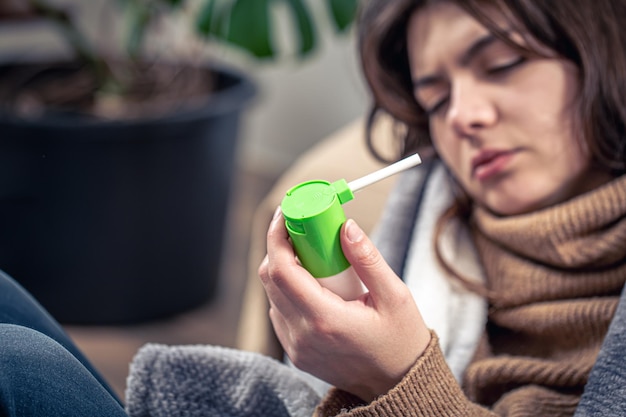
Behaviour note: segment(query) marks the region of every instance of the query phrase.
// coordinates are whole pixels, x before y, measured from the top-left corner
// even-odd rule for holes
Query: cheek
[[[583,180],[586,173],[591,171],[591,158],[588,152],[580,147],[580,143],[572,141],[554,152],[552,161],[547,163],[548,166],[552,166],[554,177],[561,179],[565,188],[576,187],[576,182]]]
[[[433,145],[438,155],[449,168],[455,177],[459,178],[459,175],[462,170],[461,148],[459,139],[447,134],[443,127],[435,122],[431,124],[431,136]]]

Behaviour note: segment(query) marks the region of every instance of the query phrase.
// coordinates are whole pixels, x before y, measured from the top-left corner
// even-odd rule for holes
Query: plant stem
[[[69,14],[65,11],[59,8],[55,8],[45,1],[41,0],[29,0],[30,5],[34,10],[36,14],[55,23],[61,30],[63,35],[79,59],[91,67],[97,84],[97,89],[109,82],[113,76],[105,60],[95,52],[92,46],[74,23]]]

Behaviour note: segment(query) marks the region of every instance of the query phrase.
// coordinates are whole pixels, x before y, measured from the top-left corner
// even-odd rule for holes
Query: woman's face
[[[586,149],[582,149],[573,130],[574,101],[578,93],[577,70],[573,64],[556,58],[528,57],[501,41],[461,8],[449,2],[436,2],[414,13],[408,27],[408,49],[415,96],[419,104],[428,112],[432,138],[437,152],[472,199],[497,214],[504,215],[518,214],[553,205],[590,189],[608,180],[608,175],[590,169],[590,158]],[[521,35],[511,32],[511,38],[524,45]]]

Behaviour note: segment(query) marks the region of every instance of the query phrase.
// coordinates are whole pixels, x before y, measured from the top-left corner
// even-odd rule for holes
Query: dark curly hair
[[[530,55],[542,55],[541,51],[515,43],[489,16],[486,10],[499,12],[516,32],[528,36],[563,59],[570,61],[578,68],[579,95],[576,104],[575,131],[579,132],[577,138],[590,152],[593,165],[616,176],[626,173],[626,31],[621,26],[626,20],[626,0],[365,0],[360,13],[359,42],[362,69],[373,99],[367,126],[367,142],[371,151],[378,159],[387,160],[375,147],[373,137],[373,130],[378,114],[388,114],[400,128],[393,137],[399,150],[391,159],[396,159],[418,151],[423,155],[436,155],[432,146],[427,115],[414,98],[407,48],[407,25],[413,13],[429,4],[445,1],[458,5],[499,38]],[[489,290],[466,279],[443,259],[437,243],[444,227],[453,217],[469,223],[472,202],[457,184],[456,200],[438,221],[434,238],[435,252],[442,266],[472,290],[482,294],[493,301],[497,298]]]
[[[414,98],[408,59],[406,34],[408,22],[413,12],[433,2],[446,1],[456,4],[465,10],[493,33],[508,42],[512,42],[485,13],[486,8],[499,10],[519,32],[527,34],[562,58],[574,63],[579,70],[580,93],[578,100],[577,130],[597,165],[608,169],[616,176],[626,173],[626,31],[621,26],[626,20],[626,0],[570,0],[566,1],[532,0],[364,0],[359,19],[359,48],[363,73],[372,95],[373,101],[369,119],[368,142],[374,155],[381,157],[372,143],[371,131],[377,115],[382,112],[391,115],[394,120],[403,125],[399,158],[431,144],[428,118]],[[538,55],[539,51],[527,51]]]

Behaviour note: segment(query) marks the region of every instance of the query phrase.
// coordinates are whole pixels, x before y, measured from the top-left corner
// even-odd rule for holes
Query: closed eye
[[[443,109],[446,104],[448,100],[448,96],[444,96],[443,98],[438,101],[433,105],[424,109],[425,112],[428,117],[430,117],[436,114],[441,110]]]
[[[499,65],[494,66],[487,69],[487,73],[490,75],[497,75],[504,74],[513,69],[526,62],[527,58],[522,56],[512,61]]]

